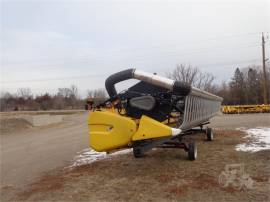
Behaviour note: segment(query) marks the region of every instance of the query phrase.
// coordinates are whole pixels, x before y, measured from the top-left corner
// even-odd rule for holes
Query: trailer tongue
[[[89,114],[88,125],[89,125],[90,145],[94,150],[110,152],[117,149],[132,147],[133,151],[135,157],[141,157],[147,151],[155,147],[170,148],[184,148],[188,153],[189,160],[195,160],[197,156],[197,148],[194,140],[188,143],[183,141],[182,137],[196,131],[205,131],[208,140],[213,140],[213,132],[211,128],[203,129],[203,126],[209,123],[210,118],[214,116],[220,109],[222,98],[207,92],[198,89],[184,83],[160,76],[135,69],[129,69],[114,74],[107,78],[105,85],[110,98],[106,101],[98,106]],[[128,79],[136,79],[141,81],[126,90],[118,94],[115,88],[115,84]],[[195,127],[200,127],[200,129],[195,129]]]

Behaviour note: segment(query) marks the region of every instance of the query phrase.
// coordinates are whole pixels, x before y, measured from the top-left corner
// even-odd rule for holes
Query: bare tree
[[[77,106],[79,102],[78,101],[78,89],[75,85],[71,85],[71,87],[69,88],[59,88],[58,91],[57,95],[58,97],[58,103],[60,98],[63,98],[63,102],[65,102],[65,106],[66,105],[72,108],[73,109]]]
[[[87,97],[90,98],[106,98],[106,93],[104,89],[97,89],[93,90],[88,90],[87,93]]]
[[[68,88],[58,88],[58,92],[57,95],[64,98],[68,98],[70,94],[70,89]]]
[[[105,90],[103,89],[97,89],[93,90],[88,90],[87,93],[87,99],[92,99],[90,100],[94,101],[95,105],[96,105],[103,102],[107,99],[107,95]]]
[[[190,85],[194,82],[194,79],[195,77],[198,73],[198,69],[196,68],[191,67],[190,65],[188,66],[186,66],[182,64],[178,65],[177,66],[172,72],[167,73],[167,76],[175,80],[184,82]]]
[[[20,97],[26,100],[27,99],[32,98],[32,93],[30,88],[19,88],[17,92],[18,97]]]
[[[32,101],[33,96],[30,88],[19,88],[17,92],[18,100],[17,104],[18,104],[17,108],[24,110],[28,110],[29,108],[29,103],[33,102]]]
[[[16,106],[17,102],[16,104],[16,98],[17,100],[16,96],[11,94],[12,93],[6,92],[1,92],[0,101],[0,110],[3,111],[12,111],[18,108]]]
[[[78,89],[75,85],[71,85],[70,90],[70,96],[74,96],[74,98],[77,98],[78,96]]]
[[[215,88],[215,86],[213,84],[215,78],[212,74],[208,73],[203,73],[199,71],[197,75],[195,77],[195,81],[193,83],[194,86],[200,89],[205,90],[210,92],[214,92]]]
[[[215,78],[212,74],[208,73],[204,73],[202,72],[197,68],[190,65],[186,66],[187,65],[179,64],[181,65],[177,65],[177,66],[171,73],[167,73],[167,75],[168,77],[178,81],[181,81],[188,84],[198,88],[204,90],[212,92],[214,91],[214,87],[213,83]]]
[[[52,96],[48,93],[46,93],[42,95],[36,97],[35,101],[39,104],[40,108],[40,109],[44,110],[48,110],[53,108],[53,101]]]

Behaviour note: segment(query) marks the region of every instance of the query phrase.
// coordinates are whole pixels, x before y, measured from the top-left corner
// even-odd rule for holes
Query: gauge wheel
[[[207,128],[206,131],[207,141],[213,141],[214,137],[213,131],[212,128]]]
[[[133,150],[133,154],[135,158],[139,158],[143,157],[143,154],[140,148],[138,148],[134,147]]]
[[[188,159],[192,161],[192,160],[196,160],[197,156],[197,146],[194,140],[192,143],[191,141],[188,145]]]

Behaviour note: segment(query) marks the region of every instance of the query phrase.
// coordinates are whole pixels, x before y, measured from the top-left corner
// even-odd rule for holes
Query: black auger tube
[[[133,77],[133,73],[135,69],[127,69],[114,74],[108,77],[105,82],[105,87],[110,97],[115,97],[117,94],[115,87],[115,84],[122,81],[130,79],[134,78]]]
[[[179,81],[175,81],[161,76],[152,74],[150,73],[144,72],[134,69],[126,69],[128,70],[121,71],[110,76],[106,79],[105,84],[106,89],[110,97],[111,98],[116,97],[117,93],[115,88],[115,84],[122,81],[134,78],[145,82],[154,85],[167,89],[172,92],[178,95],[184,96],[188,95],[191,91],[191,86],[185,83]]]
[[[185,96],[189,94],[191,90],[191,86],[183,82],[177,81],[175,81],[173,86],[173,90],[172,91],[177,94],[183,96]]]

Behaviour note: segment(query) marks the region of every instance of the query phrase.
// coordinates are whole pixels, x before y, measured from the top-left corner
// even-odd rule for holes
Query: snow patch
[[[125,154],[133,152],[132,151],[132,149],[126,149],[114,152],[114,153],[107,154],[106,152],[97,152],[90,148],[89,148],[82,150],[74,159],[73,163],[70,167],[72,168],[73,167],[85,165],[90,164],[93,162],[103,159],[107,158],[111,158],[111,157]]]
[[[250,140],[246,143],[236,145],[236,149],[237,151],[252,152],[257,152],[262,150],[266,150],[270,149],[270,128],[267,128],[263,127],[261,128],[245,129],[241,128],[240,130],[246,132],[248,135],[243,138],[249,138]]]

